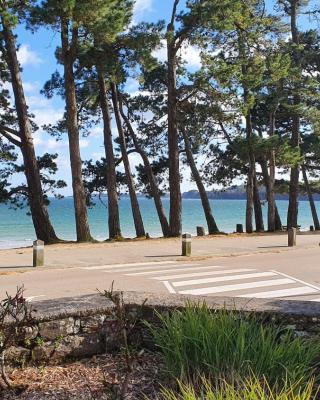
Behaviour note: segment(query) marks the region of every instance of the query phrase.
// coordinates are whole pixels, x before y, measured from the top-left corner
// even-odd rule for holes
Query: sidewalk
[[[152,239],[148,240],[133,240],[113,243],[77,244],[64,244],[45,246],[45,269],[62,268],[99,265],[171,260],[178,261],[184,260],[181,256],[181,239]],[[208,237],[192,237],[192,259],[198,260],[217,257],[229,257],[262,253],[276,253],[292,251],[303,248],[315,248],[319,246],[320,234],[299,234],[297,238],[297,248],[287,248],[287,234],[281,234],[241,235],[218,236]],[[19,272],[32,268],[32,248],[14,249],[0,251],[0,273]]]

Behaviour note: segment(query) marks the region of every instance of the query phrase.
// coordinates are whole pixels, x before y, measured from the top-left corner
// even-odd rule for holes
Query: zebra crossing
[[[79,269],[90,271],[96,270],[109,274],[118,274],[134,278],[156,281],[163,284],[164,288],[170,293],[189,295],[198,296],[196,295],[227,296],[245,298],[259,298],[263,299],[282,298],[320,302],[320,288],[316,286],[275,270],[262,271],[251,267],[244,267],[238,268],[215,265],[205,265],[197,263],[187,263],[172,261],[153,262],[149,262],[94,266],[88,267],[79,267]]]

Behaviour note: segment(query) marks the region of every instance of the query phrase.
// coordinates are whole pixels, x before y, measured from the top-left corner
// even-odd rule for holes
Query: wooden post
[[[243,233],[243,225],[241,224],[237,224],[236,227],[236,232],[239,233]]]
[[[205,228],[200,226],[197,226],[197,236],[205,236]]]
[[[187,257],[191,256],[191,234],[187,233],[186,233],[182,235],[182,256],[186,256]]]
[[[296,235],[297,229],[295,228],[292,228],[288,229],[288,247],[292,247],[296,246]]]
[[[37,267],[44,266],[44,242],[40,240],[37,240],[33,242],[33,267]]]
[[[310,231],[313,232],[314,230],[314,226],[312,225],[310,225]]]

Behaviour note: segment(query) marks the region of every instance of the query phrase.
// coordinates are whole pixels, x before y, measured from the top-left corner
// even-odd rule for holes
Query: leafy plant
[[[136,325],[141,319],[141,311],[147,300],[145,300],[135,313],[129,313],[126,306],[123,295],[123,292],[119,291],[114,291],[114,283],[113,281],[110,290],[105,290],[101,295],[112,302],[114,306],[114,314],[116,321],[116,330],[115,334],[119,343],[120,348],[124,352],[126,368],[123,380],[118,384],[113,384],[108,388],[113,399],[118,400],[124,400],[127,395],[130,377],[132,373],[134,363],[138,356],[136,352],[132,351],[129,341],[129,338]]]
[[[277,393],[271,388],[266,379],[260,380],[254,377],[252,377],[236,385],[230,384],[224,381],[219,383],[218,387],[214,386],[210,381],[203,379],[199,389],[195,389],[192,385],[186,385],[181,382],[178,382],[179,390],[179,394],[177,394],[173,391],[169,390],[163,390],[163,399],[166,400],[226,400],[226,399],[231,400],[316,400],[318,392],[314,388],[314,383],[311,379],[302,389],[299,381],[293,384],[285,383]]]
[[[25,327],[32,322],[31,310],[24,296],[24,289],[23,286],[17,288],[16,294],[12,296],[8,294],[6,298],[0,301],[0,358],[1,366],[0,389],[13,388],[14,386],[6,374],[5,355],[7,349],[18,341],[24,339],[25,333]]]
[[[257,317],[240,312],[223,310],[218,312],[213,312],[209,310],[205,303],[199,304],[188,303],[183,311],[175,311],[168,315],[159,315],[160,326],[150,326],[155,341],[164,356],[167,369],[175,376],[181,379],[196,380],[199,375],[225,379],[229,382],[235,381],[240,378],[246,378],[252,374],[259,378],[264,376],[272,385],[288,379],[291,383],[299,380],[308,381],[313,373],[319,358],[320,342],[295,338],[292,330],[277,326],[271,322],[267,324]]]

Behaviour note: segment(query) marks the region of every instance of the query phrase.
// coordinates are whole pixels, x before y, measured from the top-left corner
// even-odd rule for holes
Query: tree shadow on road
[[[288,246],[286,245],[277,245],[275,246],[260,246],[257,248],[262,249],[267,249],[271,248],[269,249],[276,248],[288,248]]]
[[[31,265],[23,265],[19,266],[0,266],[0,271],[3,271],[11,269],[21,269],[28,268],[26,269],[35,268]]]

